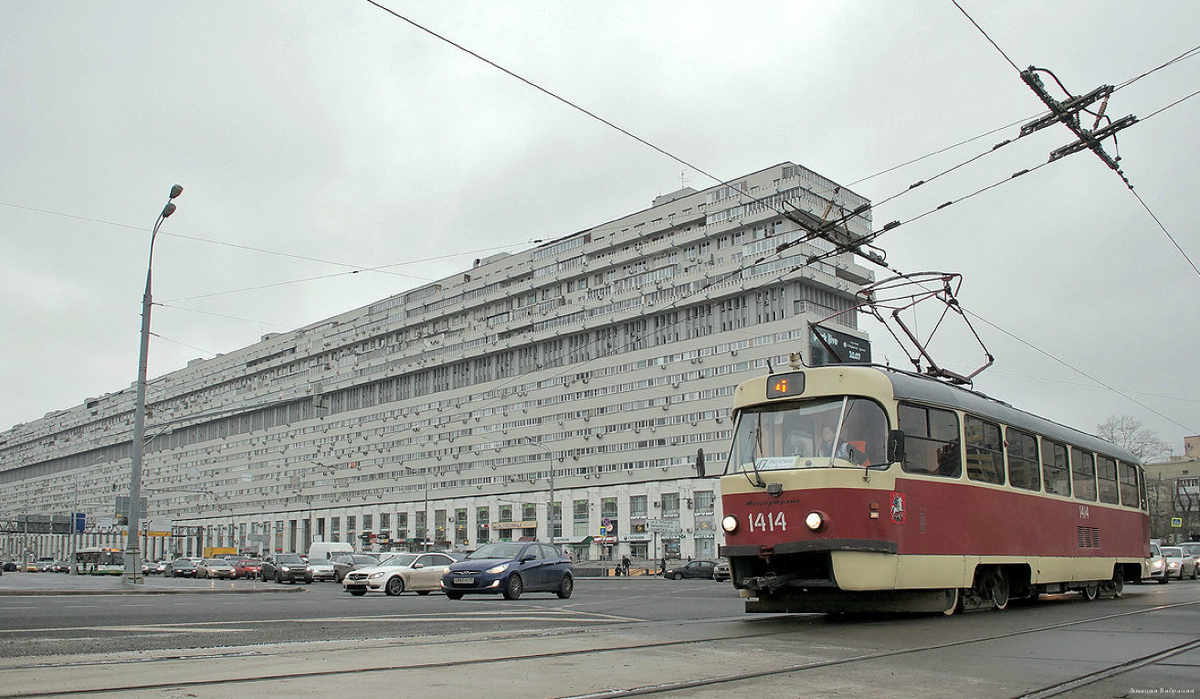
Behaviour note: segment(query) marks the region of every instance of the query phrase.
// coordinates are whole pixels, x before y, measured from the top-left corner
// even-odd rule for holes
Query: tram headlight
[[[819,531],[824,528],[826,521],[826,516],[822,513],[818,511],[812,511],[806,516],[805,521],[806,526],[813,532]]]
[[[737,518],[733,515],[727,515],[723,517],[721,524],[723,530],[727,533],[733,533],[738,529],[739,523]]]

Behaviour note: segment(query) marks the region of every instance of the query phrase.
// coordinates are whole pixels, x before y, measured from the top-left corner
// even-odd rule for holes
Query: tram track
[[[131,683],[116,687],[80,687],[11,692],[0,689],[0,698],[59,697],[170,690],[230,688],[267,682],[332,678],[350,675],[461,670],[479,666],[595,658],[612,653],[641,653],[680,647],[759,639],[796,633],[797,629],[744,628],[744,633],[709,634],[685,638],[642,642],[614,643],[601,647],[580,647],[540,652],[518,652],[492,656],[424,662],[362,664],[344,668],[265,673],[190,680],[176,677],[169,681]],[[592,693],[567,695],[559,699],[593,699],[632,696],[666,695],[677,692],[813,671],[831,667],[859,664],[920,653],[949,649],[1179,608],[1200,605],[1200,601],[1188,601],[1020,629],[933,644],[928,644],[735,673],[728,673],[621,688],[614,687]],[[1193,640],[1162,651],[1125,661],[1097,671],[1020,695],[1020,699],[1046,699],[1089,684],[1146,666],[1199,647],[1200,640]],[[254,652],[245,647],[237,650],[227,647],[185,657],[177,655],[151,659],[142,658],[111,661],[105,664],[147,663],[185,660],[267,658],[270,652]],[[596,630],[594,626],[559,630],[538,636],[583,637]],[[616,624],[610,629],[628,631],[651,625],[661,630],[662,623],[640,621]],[[734,620],[728,617],[671,623],[676,628]],[[768,622],[789,617],[759,617],[752,622]],[[441,645],[426,638],[419,640],[430,647]],[[387,640],[372,639],[379,647],[387,646]],[[45,668],[50,663],[29,665],[29,669]],[[55,663],[55,667],[67,667],[73,663]],[[507,644],[512,640],[489,639]]]
[[[709,687],[719,684],[730,684],[768,677],[791,674],[849,664],[867,662],[912,654],[942,650],[1054,630],[1179,607],[1200,605],[1199,600],[1119,613],[1086,619],[1076,620],[970,639],[860,655],[837,659],[804,663],[772,669],[749,672],[724,674],[689,680],[560,697],[556,699],[609,699],[623,697],[655,695]],[[1104,670],[1084,675],[1031,692],[1019,695],[1013,699],[1047,699],[1088,684],[1119,675],[1199,647],[1199,639],[1163,651],[1120,663]]]

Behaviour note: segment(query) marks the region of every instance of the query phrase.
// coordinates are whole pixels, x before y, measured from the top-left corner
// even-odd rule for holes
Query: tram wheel
[[[1114,599],[1121,598],[1123,595],[1123,590],[1124,582],[1122,573],[1118,570],[1114,575],[1108,587]]]
[[[946,591],[947,602],[947,606],[943,609],[942,614],[946,616],[954,615],[960,609],[960,591],[957,587]]]
[[[1099,595],[1099,583],[1092,582],[1084,586],[1081,591],[1084,598],[1088,601],[1093,601],[1097,599]]]
[[[993,605],[996,610],[1004,610],[1009,602],[1010,592],[1009,582],[1006,574],[1002,569],[998,568],[990,573],[987,579],[986,588]]]

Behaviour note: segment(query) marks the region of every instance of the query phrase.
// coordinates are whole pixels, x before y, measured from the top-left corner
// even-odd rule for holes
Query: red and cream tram
[[[794,362],[791,370],[742,382],[735,394],[736,429],[721,486],[725,543],[720,554],[729,558],[733,580],[750,612],[798,612],[953,611],[1005,607],[1010,599],[1077,590],[1087,598],[1121,594],[1124,582],[1141,580],[1148,555],[1149,527],[1143,471],[1136,457],[1125,449],[962,388],[919,375],[873,366],[836,366],[802,369]]]

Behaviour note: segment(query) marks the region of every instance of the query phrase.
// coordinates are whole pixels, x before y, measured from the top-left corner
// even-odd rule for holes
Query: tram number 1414
[[[786,517],[784,512],[767,513],[760,512],[749,515],[749,532],[762,532],[787,531]]]

